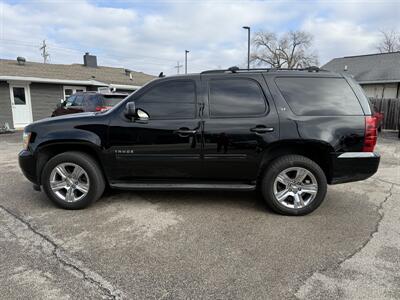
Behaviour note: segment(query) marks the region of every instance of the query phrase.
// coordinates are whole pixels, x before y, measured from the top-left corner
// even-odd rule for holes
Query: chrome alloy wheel
[[[300,167],[292,167],[286,169],[279,173],[274,182],[273,190],[276,200],[281,204],[288,208],[297,209],[307,207],[315,198],[318,191],[318,184],[314,175],[307,169]]]
[[[86,196],[89,190],[90,183],[88,175],[84,169],[78,165],[74,163],[61,163],[55,167],[52,171],[50,175],[50,187],[54,194],[60,199],[66,202],[75,202],[80,200]]]

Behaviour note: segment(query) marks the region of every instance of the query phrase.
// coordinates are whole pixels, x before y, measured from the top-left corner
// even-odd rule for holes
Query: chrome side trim
[[[338,158],[368,158],[377,157],[377,155],[373,152],[345,152],[338,156]]]
[[[246,191],[250,191],[255,190],[256,186],[251,184],[229,183],[222,184],[220,183],[207,183],[209,184],[203,183],[124,183],[121,182],[117,183],[109,183],[112,188],[127,190],[227,190]]]

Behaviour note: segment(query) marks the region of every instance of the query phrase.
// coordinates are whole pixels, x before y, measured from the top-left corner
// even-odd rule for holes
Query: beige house
[[[12,128],[22,128],[33,121],[50,116],[56,105],[61,99],[65,99],[70,95],[78,91],[95,91],[108,88],[118,91],[131,92],[137,89],[154,78],[154,76],[121,68],[98,66],[96,57],[87,53],[83,56],[84,64],[72,64],[68,65],[58,64],[46,64],[26,61],[22,58],[15,60],[0,59],[0,127],[6,123]]]

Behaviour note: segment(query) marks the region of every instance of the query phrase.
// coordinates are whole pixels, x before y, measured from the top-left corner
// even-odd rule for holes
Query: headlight
[[[23,135],[23,149],[26,150],[27,150],[31,137],[32,133],[30,132],[25,132],[24,130]]]

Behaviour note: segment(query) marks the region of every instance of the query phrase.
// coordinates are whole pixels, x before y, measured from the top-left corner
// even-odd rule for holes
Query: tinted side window
[[[84,95],[84,99],[83,103],[87,103],[91,102],[95,99],[96,95],[89,94],[85,94],[87,95]]]
[[[97,95],[89,94],[85,94],[83,104],[87,110],[91,111],[95,110],[96,106],[101,106],[99,105],[98,104],[98,99],[97,101],[98,96]]]
[[[190,80],[179,80],[175,81],[169,81],[160,83],[149,90],[142,95],[135,101],[137,104],[137,108],[140,108],[146,111],[149,115],[151,119],[165,119],[188,118],[193,118],[195,115],[195,83]]]
[[[254,80],[237,78],[238,79],[221,79],[211,80],[209,83],[209,93],[210,113],[212,117],[241,116],[253,116],[262,115],[266,109],[266,104],[264,95],[258,83]]]
[[[66,106],[67,107],[71,106],[72,104],[75,100],[76,96],[74,95],[72,96],[71,96],[67,99]]]
[[[74,102],[73,102],[71,106],[82,106],[83,101],[84,97],[83,95],[77,95]]]
[[[341,78],[326,78],[278,77],[275,81],[283,96],[292,110],[296,115],[315,116],[353,115],[363,115],[363,111],[355,94],[345,79]]]
[[[106,106],[110,106],[110,107],[114,106],[120,102],[127,97],[125,96],[114,96],[104,95],[102,96],[103,100],[103,105]]]

